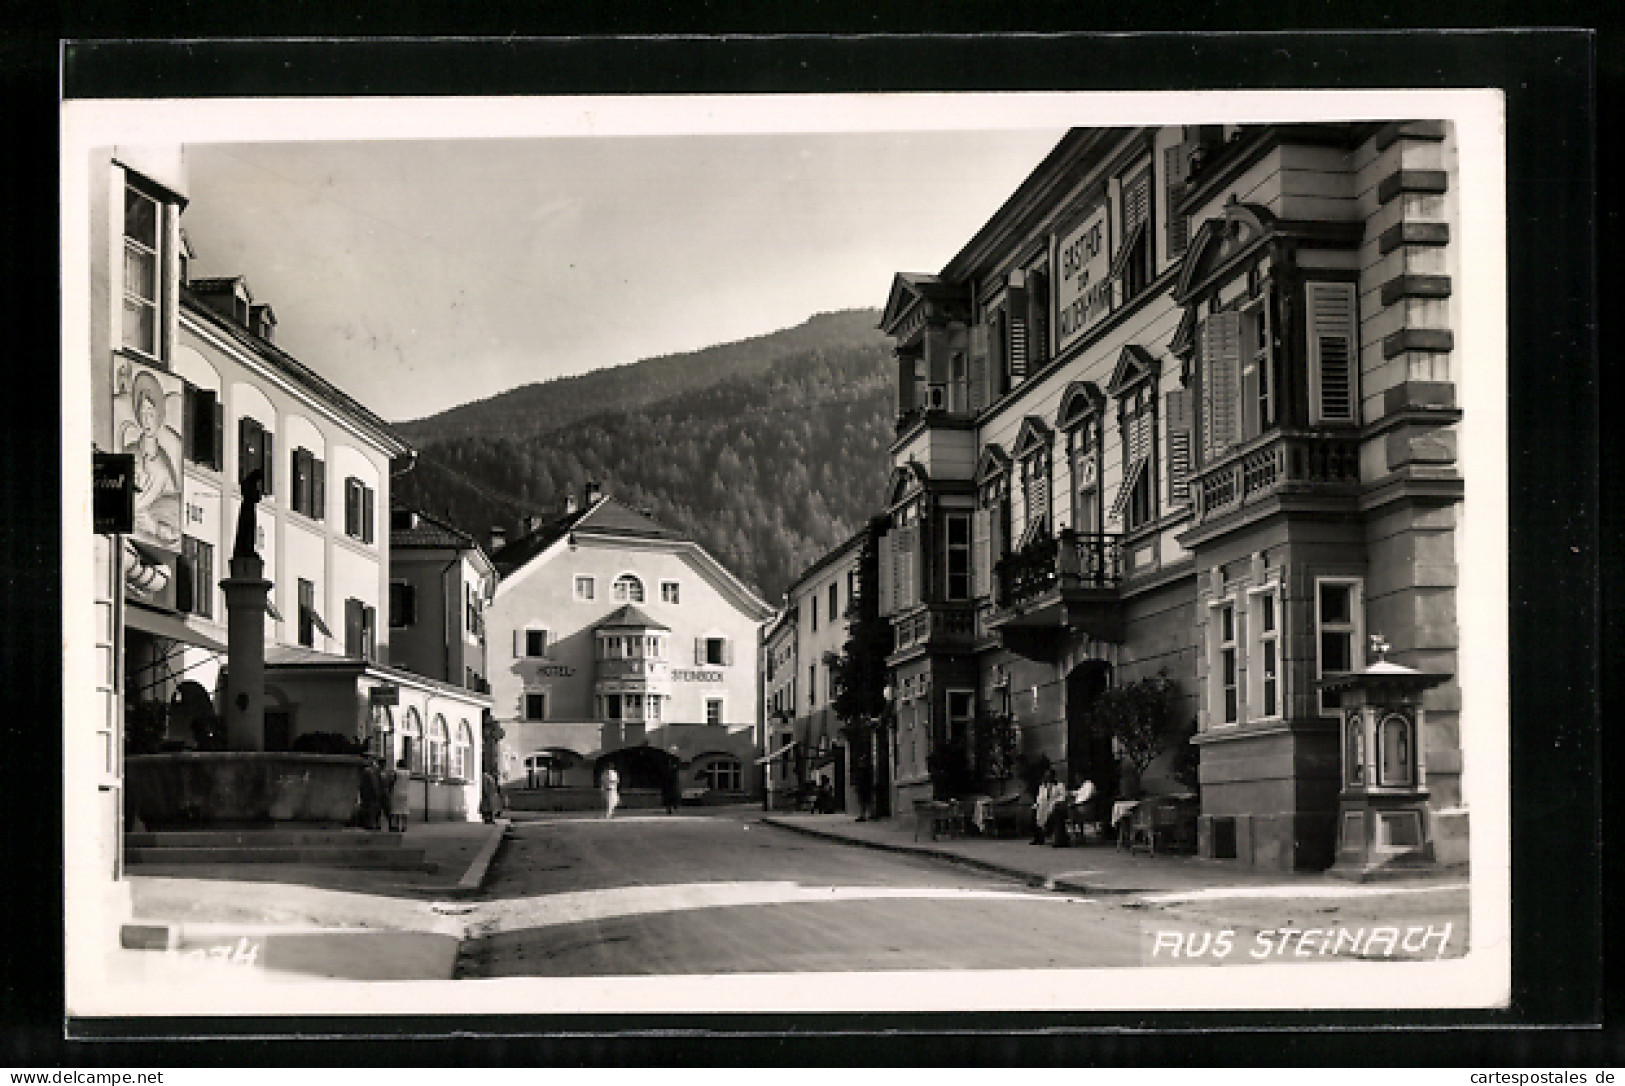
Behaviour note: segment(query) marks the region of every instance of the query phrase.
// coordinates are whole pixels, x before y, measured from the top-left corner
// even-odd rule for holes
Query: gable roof
[[[606,629],[615,628],[664,630],[669,632],[670,627],[659,622],[632,604],[625,604],[595,625],[595,629]]]
[[[663,544],[678,553],[689,555],[701,571],[734,598],[737,607],[765,621],[775,610],[700,545],[613,497],[605,496],[586,508],[556,519],[508,543],[492,556],[501,577],[497,592],[501,594],[536,561],[560,549],[561,542],[568,538],[573,546],[578,536],[613,545],[618,539],[629,544]]]
[[[1010,457],[998,443],[990,442],[983,449],[978,460],[974,475],[975,481],[979,484],[994,476],[1005,472],[1009,469]]]
[[[391,510],[392,522],[389,543],[392,548],[450,548],[454,549],[479,548],[479,544],[474,537],[449,523],[421,510],[403,505],[394,505]],[[410,527],[399,528],[393,527],[395,514],[411,513],[413,522]]]
[[[1042,418],[1036,415],[1028,415],[1024,418],[1011,454],[1014,459],[1023,459],[1036,450],[1049,448],[1053,436],[1052,430]]]

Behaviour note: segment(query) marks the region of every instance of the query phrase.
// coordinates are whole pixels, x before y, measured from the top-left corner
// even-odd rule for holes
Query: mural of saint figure
[[[167,548],[178,548],[181,541],[182,482],[179,466],[180,434],[170,423],[172,407],[156,372],[140,366],[124,374],[123,388],[115,401],[118,416],[123,416],[118,429],[118,449],[134,457],[134,536]],[[180,400],[178,388],[173,399]]]

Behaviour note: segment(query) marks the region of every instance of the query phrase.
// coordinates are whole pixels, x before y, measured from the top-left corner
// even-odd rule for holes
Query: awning
[[[189,626],[177,615],[153,611],[131,604],[125,611],[125,625],[150,634],[219,653],[227,653],[227,646]]]
[[[791,751],[797,744],[794,740],[769,754],[755,760],[755,764],[765,764]]]

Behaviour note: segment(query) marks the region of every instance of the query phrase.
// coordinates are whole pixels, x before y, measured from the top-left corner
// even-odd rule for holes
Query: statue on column
[[[257,557],[256,542],[256,507],[262,495],[263,470],[256,468],[243,480],[242,487],[243,495],[240,509],[232,558]]]

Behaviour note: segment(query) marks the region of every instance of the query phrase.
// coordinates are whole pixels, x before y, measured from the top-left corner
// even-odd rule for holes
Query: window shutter
[[[706,662],[706,644],[704,638],[696,638],[694,646],[694,661],[696,666],[703,666]]]
[[[1184,505],[1190,502],[1189,490],[1191,467],[1191,425],[1190,392],[1182,389],[1169,392],[1166,397],[1166,433],[1169,486],[1169,504]]]
[[[1240,314],[1232,311],[1212,315],[1203,323],[1200,334],[1202,397],[1202,445],[1204,462],[1215,458],[1237,440],[1237,385],[1240,356]]]
[[[175,607],[178,612],[191,613],[195,612],[194,601],[194,580],[196,575],[193,558],[195,544],[190,537],[183,537],[182,553],[176,559],[175,580]]]
[[[238,482],[242,483],[251,472],[259,466],[261,444],[260,443],[259,424],[252,418],[245,416],[239,420]]]
[[[985,323],[970,327],[968,337],[968,359],[970,390],[970,408],[972,412],[979,411],[990,403],[988,374],[989,356],[989,328]]]
[[[261,462],[263,469],[263,491],[265,496],[274,499],[275,491],[275,449],[274,433],[265,430],[262,435],[262,445]]]
[[[972,592],[973,598],[985,598],[991,595],[991,556],[992,510],[985,508],[977,508],[972,515],[972,573],[973,579]]]
[[[1036,370],[1039,364],[1047,361],[1049,356],[1048,343],[1048,287],[1047,274],[1042,271],[1030,273],[1030,287],[1028,291],[1029,332],[1028,345],[1030,369]]]
[[[880,536],[877,544],[878,554],[878,615],[885,616],[891,614],[894,609],[894,573],[892,565],[892,551],[894,540],[893,535],[888,533]]]
[[[1183,215],[1176,214],[1174,209],[1185,181],[1189,175],[1190,144],[1182,143],[1164,150],[1166,206],[1166,240],[1169,259],[1173,259],[1183,255],[1188,245],[1188,219]]]
[[[366,543],[372,543],[375,537],[374,532],[374,491],[369,487],[362,487],[362,541]]]
[[[1008,367],[1011,378],[1023,378],[1027,375],[1028,352],[1027,291],[1023,288],[1010,288],[1006,319],[1008,326]]]
[[[363,619],[361,602],[353,598],[348,598],[345,603],[345,656],[356,657],[363,655],[362,628]]]
[[[205,433],[199,423],[202,393],[189,383],[183,385],[183,446],[186,458],[195,461],[201,459],[199,452],[201,440]]]
[[[523,658],[525,654],[524,633],[523,629],[515,629],[512,634],[513,638],[513,655],[515,659]]]
[[[1356,398],[1354,370],[1355,293],[1352,283],[1311,282],[1306,284],[1309,332],[1309,360],[1312,385],[1313,422],[1356,422]]]
[[[732,666],[734,663],[734,644],[732,639],[725,639],[723,645],[723,662],[725,666]]]
[[[345,521],[344,528],[346,535],[353,537],[359,535],[359,485],[356,479],[351,477],[346,479],[345,486]]]
[[[291,505],[296,511],[307,512],[309,507],[309,473],[305,461],[306,453],[304,449],[296,447],[292,455],[292,484]]]
[[[1150,174],[1147,170],[1142,172],[1128,185],[1123,194],[1124,234],[1125,241],[1132,240],[1135,228],[1147,222],[1149,218],[1150,196]]]
[[[312,515],[319,520],[325,519],[326,498],[325,493],[325,462],[321,460],[312,458]]]
[[[1140,476],[1145,472],[1147,460],[1141,459],[1134,462],[1126,469],[1123,481],[1107,518],[1112,521],[1121,521],[1126,507]]]
[[[1006,364],[1007,352],[1007,320],[1004,310],[995,310],[989,317],[987,370],[989,384],[990,402],[1007,392],[1010,386]]]
[[[222,470],[224,465],[224,405],[218,399],[214,399],[211,392],[212,404],[212,416],[213,424],[211,433],[212,449],[212,455],[210,465],[216,471]]]

